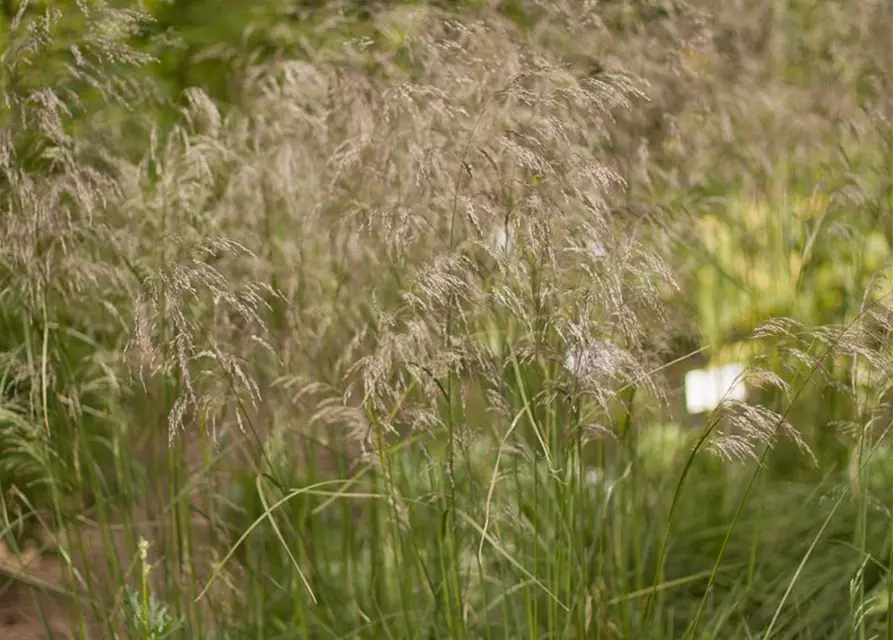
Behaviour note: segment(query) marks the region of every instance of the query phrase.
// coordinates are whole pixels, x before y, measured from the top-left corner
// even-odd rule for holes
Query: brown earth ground
[[[46,560],[33,545],[20,554],[13,553],[6,544],[0,541],[0,636],[6,640],[33,640],[51,637],[67,639],[71,637],[68,632],[69,618],[67,608],[70,604],[70,598],[64,594],[62,569],[59,563]]]

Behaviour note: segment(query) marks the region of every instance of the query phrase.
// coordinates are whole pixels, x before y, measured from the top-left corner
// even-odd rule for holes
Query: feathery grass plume
[[[744,406],[736,402],[723,403],[718,413],[728,421],[728,429],[719,429],[707,447],[731,458],[754,457],[759,444],[770,445],[777,435],[784,435],[816,462],[816,457],[801,432],[795,429],[788,418],[798,405],[809,402],[810,398],[834,391],[851,400],[849,419],[837,423],[833,417],[828,419],[827,428],[835,428],[858,449],[876,447],[888,434],[883,417],[889,415],[889,391],[893,365],[889,344],[890,329],[889,292],[881,291],[859,316],[845,326],[807,327],[789,318],[775,318],[763,324],[749,338],[766,353],[757,357],[747,374],[748,382],[754,381],[782,392],[780,400],[782,414],[762,406]]]
[[[77,3],[66,9],[45,8],[41,13],[23,1],[8,26],[7,44],[0,59],[4,89],[4,103],[0,119],[0,261],[2,275],[4,340],[1,348],[21,370],[13,375],[12,401],[24,407],[49,432],[50,420],[41,393],[65,399],[66,413],[77,413],[90,402],[81,397],[90,378],[97,390],[111,381],[109,363],[102,352],[84,353],[84,348],[97,334],[116,332],[130,290],[127,273],[122,271],[111,231],[115,227],[114,208],[121,195],[120,169],[125,160],[108,151],[115,148],[107,136],[94,135],[104,126],[93,118],[95,102],[126,108],[144,95],[134,70],[151,59],[125,42],[146,17],[138,12],[114,10],[103,3]],[[83,308],[105,298],[109,315],[87,321]]]
[[[4,24],[5,45],[0,61],[4,100],[0,114],[0,285],[4,305],[0,317],[5,378],[3,405],[37,428],[27,437],[31,451],[44,446],[45,470],[67,467],[63,476],[77,469],[76,456],[69,448],[52,449],[65,441],[66,428],[78,424],[117,384],[114,359],[110,354],[130,290],[127,274],[122,271],[110,230],[117,226],[113,210],[121,195],[120,172],[124,159],[115,153],[114,134],[101,135],[102,126],[95,104],[124,109],[146,96],[137,69],[151,60],[126,42],[147,16],[135,11],[114,9],[103,3],[74,3],[64,8],[38,7],[22,1],[13,19]],[[9,430],[3,451],[15,450],[20,430]],[[54,465],[47,456],[60,457]]]
[[[153,93],[141,68],[152,58],[129,44],[148,16],[138,11],[114,9],[103,2],[37,3],[18,2],[15,18],[3,24],[5,44],[0,61],[4,98],[0,113],[0,285],[3,301],[0,320],[5,377],[0,394],[6,425],[0,434],[3,463],[0,479],[5,498],[14,494],[25,506],[22,520],[39,538],[57,537],[64,586],[89,591],[90,599],[76,599],[74,612],[95,620],[91,573],[101,568],[95,564],[79,571],[77,535],[71,521],[92,509],[92,517],[103,519],[109,506],[99,487],[121,496],[129,479],[116,464],[114,449],[122,442],[117,404],[127,384],[120,357],[137,287],[119,240],[124,220],[120,213],[129,161],[125,151],[151,110]],[[12,506],[4,500],[3,511]]]
[[[135,343],[147,357],[153,375],[178,379],[183,389],[171,408],[169,427],[171,439],[183,430],[188,411],[195,410],[210,426],[231,401],[237,403],[230,408],[241,426],[245,407],[239,403],[255,405],[260,398],[259,389],[246,368],[244,358],[230,350],[240,345],[243,353],[257,347],[271,350],[262,334],[264,322],[260,314],[265,306],[266,287],[250,284],[235,286],[217,269],[203,260],[226,252],[248,253],[245,248],[231,241],[219,239],[199,246],[190,262],[173,263],[169,271],[158,272],[144,282],[144,288],[137,303]],[[197,388],[199,381],[210,385]]]
[[[120,160],[106,151],[111,147],[92,134],[102,126],[81,117],[92,108],[84,100],[127,107],[144,96],[136,75],[126,69],[143,65],[152,59],[125,43],[147,16],[137,11],[112,9],[103,3],[78,3],[67,11],[51,8],[33,16],[28,2],[22,2],[7,35],[8,41],[0,62],[3,69],[4,107],[0,123],[0,193],[5,212],[1,228],[4,268],[15,275],[15,290],[34,305],[49,288],[63,295],[81,294],[108,274],[93,256],[100,251],[104,212],[120,194],[116,169]],[[65,32],[81,22],[85,25],[72,37]],[[75,129],[76,117],[80,128],[88,124],[86,132]]]
[[[565,359],[564,350],[581,346],[554,343],[560,335],[580,341],[589,333],[611,336],[625,348],[635,349],[644,336],[635,314],[655,311],[657,279],[670,280],[669,271],[635,241],[615,242],[616,226],[608,207],[608,192],[621,181],[591,154],[606,134],[605,122],[613,109],[626,106],[638,93],[626,77],[577,79],[560,64],[512,48],[513,39],[497,30],[511,28],[485,21],[456,23],[431,12],[421,31],[403,42],[413,63],[413,80],[398,82],[379,94],[368,92],[353,121],[356,129],[332,159],[338,181],[346,185],[351,167],[362,162],[364,202],[352,217],[360,216],[366,236],[381,244],[383,255],[399,264],[404,291],[376,316],[376,352],[359,363],[371,406],[412,408],[405,395],[417,384],[420,398],[436,399],[444,393],[439,387],[450,374],[474,378],[481,352],[478,337],[485,322],[510,320],[521,328],[522,341],[513,346],[520,358],[550,348],[557,363]],[[613,360],[611,375],[639,382],[650,380],[639,354]],[[514,246],[492,247],[486,241],[491,230],[503,229]],[[413,415],[420,423],[439,424],[436,411]],[[592,384],[593,390],[603,394],[605,386]]]

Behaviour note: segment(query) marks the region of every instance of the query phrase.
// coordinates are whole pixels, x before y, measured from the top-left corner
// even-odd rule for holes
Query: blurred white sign
[[[687,411],[691,414],[713,411],[723,400],[731,400],[744,401],[746,397],[746,391],[742,376],[744,369],[740,364],[731,364],[721,367],[691,371],[686,374],[684,385]]]

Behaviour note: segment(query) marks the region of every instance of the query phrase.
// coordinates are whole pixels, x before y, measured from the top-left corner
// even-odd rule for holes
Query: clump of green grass
[[[660,235],[679,228],[653,225],[649,200],[618,175],[635,164],[627,158],[611,166],[647,97],[644,84],[616,69],[564,64],[563,53],[603,30],[586,7],[537,3],[544,29],[525,29],[486,9],[462,16],[420,5],[374,13],[368,38],[246,68],[238,107],[223,109],[198,90],[187,92],[179,126],[148,133],[142,160],[133,163],[90,128],[77,128],[63,108],[68,95],[55,82],[33,91],[17,80],[27,58],[56,37],[51,19],[21,17],[2,61],[12,98],[4,119],[1,177],[4,363],[0,476],[3,536],[21,533],[25,521],[54,546],[70,578],[75,632],[84,637],[480,637],[713,638],[893,637],[889,608],[893,560],[887,463],[890,311],[884,287],[836,327],[777,319],[758,326],[748,381],[768,390],[753,403],[722,403],[698,431],[667,421],[665,371],[676,358],[666,336],[681,289],[674,267],[681,251]],[[81,49],[107,99],[144,96],[117,92],[118,69],[100,61],[147,62],[122,42],[135,14],[81,8],[87,28]],[[816,438],[797,413],[811,384],[846,398],[834,414],[848,423],[848,469],[815,455]],[[796,457],[780,458],[777,449],[794,445]]]

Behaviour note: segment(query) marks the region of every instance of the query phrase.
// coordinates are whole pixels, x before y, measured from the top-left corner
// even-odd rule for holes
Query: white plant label
[[[724,400],[731,400],[744,401],[746,397],[746,391],[742,376],[744,369],[740,364],[732,364],[724,366],[700,370],[692,370],[686,374],[684,383],[685,389],[686,408],[690,414],[694,414],[712,411]]]

